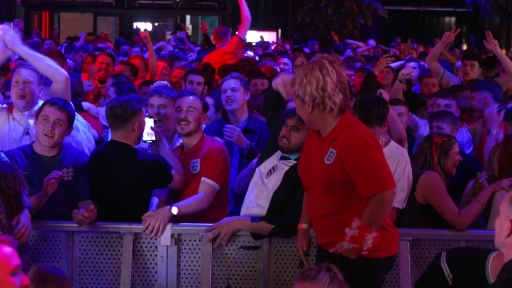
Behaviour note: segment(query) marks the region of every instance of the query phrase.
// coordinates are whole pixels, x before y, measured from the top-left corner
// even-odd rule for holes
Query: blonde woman
[[[340,60],[335,57],[320,55],[297,71],[292,83],[293,97],[297,112],[310,130],[307,136],[298,168],[305,192],[297,242],[297,248],[305,263],[305,253],[309,250],[310,238],[309,229],[313,228],[317,237],[318,248],[316,258],[317,263],[330,263],[335,265],[345,277],[351,288],[363,287],[369,288],[382,286],[389,271],[393,268],[398,250],[398,231],[388,216],[396,193],[396,185],[378,140],[366,126],[349,113],[347,102],[349,98],[348,78]]]

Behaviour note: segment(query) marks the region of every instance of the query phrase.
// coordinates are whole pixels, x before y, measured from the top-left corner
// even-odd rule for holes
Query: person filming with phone
[[[183,171],[180,163],[169,148],[160,155],[143,152],[134,147],[142,140],[146,127],[145,114],[143,109],[144,101],[139,95],[124,95],[113,98],[107,105],[106,116],[113,136],[110,141],[98,147],[91,153],[88,164],[89,179],[93,201],[98,205],[98,221],[137,222],[143,220],[144,232],[153,237],[158,237],[162,235],[169,220],[169,212],[162,208],[166,203],[169,193],[169,189],[178,190],[182,188],[184,183]],[[152,129],[156,140],[165,143],[156,129]],[[152,211],[151,217],[142,217],[147,211]]]

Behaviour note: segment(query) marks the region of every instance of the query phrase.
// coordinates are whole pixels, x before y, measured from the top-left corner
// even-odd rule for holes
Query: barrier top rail
[[[33,230],[81,232],[121,232],[142,233],[142,223],[105,222],[100,222],[94,225],[82,226],[78,226],[73,222],[41,221],[33,221]],[[400,233],[400,239],[437,239],[460,240],[488,240],[494,237],[494,230],[471,230],[461,231],[438,229],[399,229]],[[174,234],[209,234],[203,231],[212,224],[183,223],[178,224],[169,224],[167,228]],[[251,235],[246,231],[242,231],[236,235]],[[314,237],[314,232],[312,229],[312,234]]]

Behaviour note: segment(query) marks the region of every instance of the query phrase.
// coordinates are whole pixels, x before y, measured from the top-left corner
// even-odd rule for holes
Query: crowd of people
[[[512,110],[512,62],[488,31],[483,49],[458,50],[453,44],[460,30],[454,28],[435,40],[422,45],[398,38],[386,47],[370,39],[365,43],[347,39],[340,41],[333,35],[333,45],[326,50],[313,40],[302,46],[282,41],[247,43],[245,39],[251,24],[251,14],[245,0],[238,0],[242,22],[233,38],[229,27],[215,27],[211,39],[206,24],[202,23],[203,43],[191,43],[185,30],[173,35],[169,42],[153,44],[149,32],[141,31],[130,41],[120,38],[111,43],[107,33],[68,37],[64,43],[42,38],[37,31],[26,37],[22,20],[0,27],[0,133],[0,233],[14,236],[21,244],[29,240],[32,220],[73,221],[79,226],[103,222],[143,222],[143,232],[155,238],[162,235],[168,223],[212,223],[206,231],[215,247],[226,245],[239,230],[249,231],[254,239],[269,237],[289,238],[297,235],[297,248],[305,264],[311,241],[310,230],[314,229],[318,245],[316,262],[334,264],[350,287],[381,287],[397,259],[399,228],[496,229],[498,268],[510,266],[512,256],[507,251],[512,233],[512,203],[508,195],[512,182]],[[497,272],[486,282],[487,287],[508,277]],[[474,258],[486,262],[492,250]],[[141,141],[144,134],[155,136],[151,141]],[[147,132],[147,118],[155,123]]]

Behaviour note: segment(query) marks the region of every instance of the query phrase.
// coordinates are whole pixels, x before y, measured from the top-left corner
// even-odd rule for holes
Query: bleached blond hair
[[[292,82],[292,88],[295,96],[303,101],[311,103],[316,106],[321,110],[327,113],[334,113],[338,114],[346,112],[350,98],[348,82],[349,80],[345,69],[339,57],[335,57],[328,55],[318,55],[315,59],[300,67],[296,72]]]

